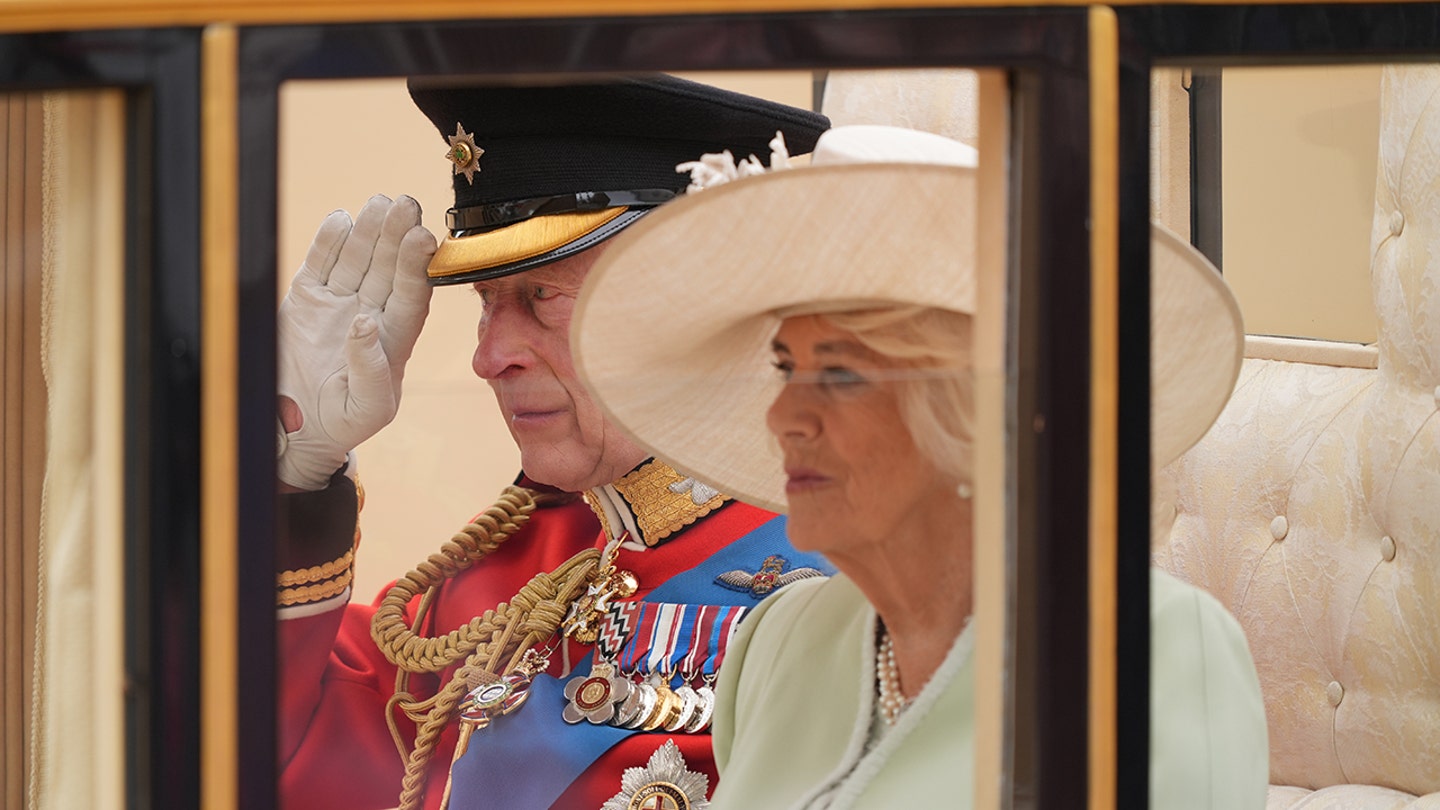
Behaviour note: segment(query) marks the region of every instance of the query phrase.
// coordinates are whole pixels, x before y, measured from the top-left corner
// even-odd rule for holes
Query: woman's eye
[[[777,360],[770,364],[778,371],[780,376],[783,380],[788,381],[792,378],[794,370],[793,362]]]
[[[827,367],[821,370],[819,378],[822,385],[841,388],[857,386],[866,383],[866,379],[858,373],[845,367]]]

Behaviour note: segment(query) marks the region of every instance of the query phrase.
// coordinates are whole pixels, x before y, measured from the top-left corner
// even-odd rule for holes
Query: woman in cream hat
[[[764,173],[718,185],[668,206],[629,230],[596,265],[577,305],[571,343],[579,372],[614,421],[679,469],[752,503],[788,513],[790,538],[797,549],[822,552],[841,572],[834,578],[797,583],[761,605],[742,627],[722,666],[713,738],[721,779],[712,807],[966,807],[973,793],[972,547],[999,539],[972,536],[970,323],[974,310],[974,150],[941,136],[883,126],[834,128],[820,138],[810,167]],[[1152,807],[1263,807],[1267,772],[1266,730],[1256,674],[1238,625],[1213,598],[1158,572],[1152,578]],[[1223,406],[1238,374],[1242,332],[1237,305],[1216,272],[1189,246],[1157,228],[1154,243],[1152,447],[1160,465],[1176,457],[1203,434]]]

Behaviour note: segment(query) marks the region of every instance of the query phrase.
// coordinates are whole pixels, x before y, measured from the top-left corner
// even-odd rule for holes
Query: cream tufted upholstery
[[[1158,509],[1156,564],[1213,592],[1244,626],[1258,667],[1268,715],[1272,808],[1440,808],[1440,71],[1438,66],[1387,67],[1382,80],[1380,148],[1372,245],[1371,277],[1379,325],[1375,348],[1278,339],[1251,339],[1233,399],[1210,432],[1191,451],[1156,477]]]

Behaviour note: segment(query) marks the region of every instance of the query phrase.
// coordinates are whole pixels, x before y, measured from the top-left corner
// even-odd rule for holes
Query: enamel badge
[[[563,692],[568,702],[563,711],[563,720],[574,725],[584,720],[596,725],[603,725],[616,718],[618,705],[625,703],[633,691],[633,684],[626,678],[616,676],[609,665],[602,663],[596,666],[588,676],[578,676],[569,680]]]

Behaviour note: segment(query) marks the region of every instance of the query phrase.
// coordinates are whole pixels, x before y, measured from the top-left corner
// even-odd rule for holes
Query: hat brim
[[[772,340],[782,318],[796,312],[906,305],[934,306],[968,314],[974,313],[975,180],[973,168],[907,164],[860,164],[795,169],[732,182],[671,203],[615,241],[592,270],[576,306],[571,333],[574,366],[614,426],[682,472],[746,502],[778,512],[786,511],[782,459],[764,418],[783,384],[772,368]],[[1223,281],[1200,254],[1180,239],[1158,230],[1153,244],[1152,455],[1161,465],[1177,457],[1207,430],[1227,400],[1239,370],[1243,334],[1237,305]]]
[[[611,422],[678,469],[747,502],[777,511],[785,509],[783,471],[762,416],[780,389],[770,344],[782,314],[793,309],[917,304],[973,313],[974,169],[914,164],[862,164],[804,168],[770,173],[723,185],[668,203],[615,241],[596,263],[577,302],[571,333],[573,361],[581,378],[595,393]],[[866,272],[834,272],[849,267],[867,268]],[[822,237],[814,224],[826,223]]]
[[[427,269],[428,280],[435,286],[465,284],[509,275],[554,262],[594,246],[617,234],[652,209],[616,207],[593,211],[538,216],[490,231],[459,236],[448,235],[438,247]]]
[[[1206,258],[1187,241],[1163,227],[1152,223],[1151,283],[1151,454],[1153,466],[1158,469],[1180,457],[1209,430],[1232,394],[1243,360],[1244,327],[1240,308],[1226,282]]]

